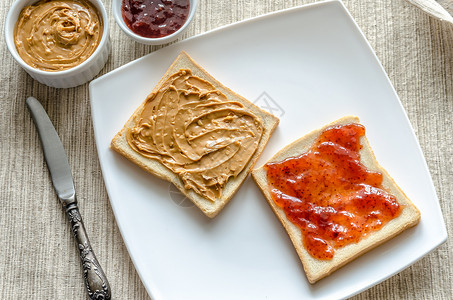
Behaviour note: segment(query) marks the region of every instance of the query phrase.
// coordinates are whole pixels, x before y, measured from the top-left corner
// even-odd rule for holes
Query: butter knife
[[[38,131],[42,146],[44,155],[56,193],[62,204],[67,214],[80,255],[86,289],[90,299],[105,300],[111,299],[111,290],[107,279],[92,249],[78,208],[77,203],[74,185],[70,168],[66,154],[60,139],[53,125],[44,109],[38,100],[33,97],[29,97],[26,101],[27,106]]]

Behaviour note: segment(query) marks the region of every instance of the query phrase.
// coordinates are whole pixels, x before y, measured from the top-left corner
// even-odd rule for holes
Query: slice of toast
[[[224,86],[208,73],[184,52],[182,51],[166,72],[145,101],[140,105],[121,130],[116,134],[111,143],[111,148],[127,158],[150,173],[171,182],[207,216],[212,218],[216,216],[232,197],[246,178],[268,141],[271,134],[279,123],[279,119],[256,106],[244,98]],[[261,138],[259,142],[256,150],[240,173],[235,176],[229,178],[222,188],[220,197],[212,201],[202,194],[190,189],[185,188],[185,184],[180,176],[156,159],[144,156],[135,151],[129,144],[127,140],[128,131],[132,129],[136,125],[148,99],[152,95],[157,93],[165,82],[173,75],[181,71],[179,70],[189,70],[195,76],[207,81],[219,91],[224,94],[229,101],[239,102],[249,111],[261,120],[263,129]]]
[[[397,235],[406,229],[416,225],[420,219],[420,213],[395,182],[385,170],[379,165],[369,144],[365,136],[362,136],[360,142],[363,147],[360,151],[361,159],[361,163],[370,170],[382,173],[383,177],[382,185],[384,189],[394,195],[402,208],[400,215],[386,224],[377,231],[371,232],[357,243],[353,243],[337,249],[332,260],[321,260],[313,257],[304,247],[301,229],[288,220],[283,209],[278,206],[272,198],[267,178],[267,171],[264,165],[259,168],[252,171],[252,175],[255,181],[261,190],[267,201],[287,232],[301,260],[309,282],[313,283],[327,276],[347,263],[353,260],[373,248]],[[267,162],[280,162],[290,157],[295,157],[307,152],[312,145],[322,132],[327,128],[336,125],[344,125],[354,123],[359,123],[359,119],[354,116],[347,116],[325,126],[308,134],[285,147]]]

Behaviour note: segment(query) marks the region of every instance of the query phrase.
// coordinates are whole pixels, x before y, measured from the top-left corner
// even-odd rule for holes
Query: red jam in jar
[[[190,0],[123,0],[122,5],[122,16],[127,26],[135,33],[143,37],[152,38],[158,38],[170,35],[180,29],[186,21],[189,14],[190,6]]]
[[[335,250],[350,244],[358,242],[368,234],[379,229],[400,214],[402,209],[394,196],[382,188],[383,177],[381,173],[370,171],[360,162],[360,151],[362,147],[360,139],[365,133],[365,128],[359,124],[348,124],[329,127],[322,132],[308,152],[296,157],[292,157],[280,162],[270,163],[266,165],[268,180],[273,201],[283,210],[290,221],[301,229],[303,242],[305,247],[312,257],[322,260],[331,260],[334,256]]]

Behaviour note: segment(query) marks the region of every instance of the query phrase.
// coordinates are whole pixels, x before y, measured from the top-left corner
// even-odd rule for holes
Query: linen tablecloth
[[[64,213],[55,195],[43,157],[36,130],[25,105],[25,98],[31,95],[39,99],[55,125],[68,155],[77,189],[79,204],[93,247],[109,279],[112,289],[113,299],[149,299],[130,259],[115,221],[105,188],[96,151],[87,84],[72,89],[54,89],[38,83],[25,73],[9,54],[3,37],[4,21],[12,0],[0,1],[1,32],[0,145],[0,299],[86,299],[78,254]],[[447,228],[451,235],[453,227],[453,27],[433,19],[403,0],[346,0],[345,4],[371,44],[393,83],[417,135],[428,164],[440,202]],[[453,299],[453,238],[449,238],[447,242],[409,268],[374,287],[354,297],[354,299]],[[296,0],[285,1],[265,0],[200,0],[195,18],[182,39],[225,25],[270,12],[313,2]],[[110,0],[104,0],[110,19],[112,53],[101,75],[160,48],[142,45],[131,41],[116,24],[112,16]],[[442,4],[451,12],[453,0],[442,0]]]

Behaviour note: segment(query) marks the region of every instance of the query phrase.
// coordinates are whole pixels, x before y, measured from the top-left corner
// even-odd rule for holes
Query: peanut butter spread
[[[84,0],[43,0],[24,8],[21,12],[15,26],[14,37],[16,48],[22,59],[29,65],[37,69],[48,71],[60,71],[72,68],[80,64],[90,57],[96,49],[101,40],[103,31],[103,22],[96,9],[92,4]]]
[[[139,116],[134,127],[127,132],[127,141],[132,148],[143,156],[156,159],[181,177],[186,189],[192,189],[199,194],[212,201],[220,197],[222,188],[230,177],[235,177],[242,171],[256,151],[262,136],[263,128],[262,120],[255,115],[241,103],[229,100],[226,96],[207,81],[193,75],[190,70],[184,69],[170,76],[162,85],[158,91],[149,95]]]

